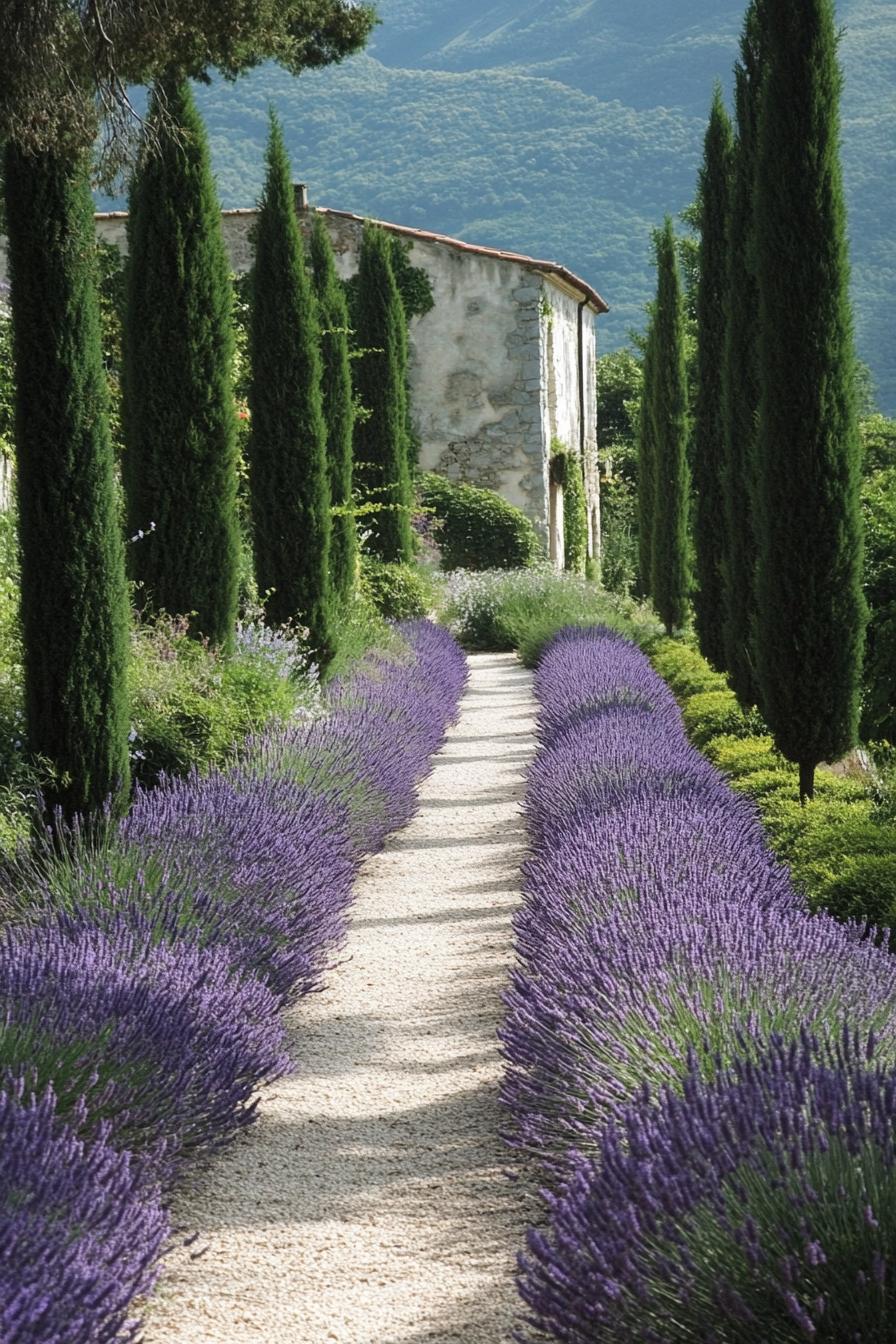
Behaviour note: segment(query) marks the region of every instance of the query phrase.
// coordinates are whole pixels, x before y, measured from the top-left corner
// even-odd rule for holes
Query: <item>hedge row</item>
[[[447,633],[425,621],[399,626],[408,650],[395,658],[370,654],[351,675],[328,688],[325,716],[250,740],[231,767],[166,783],[139,795],[131,814],[97,842],[73,833],[65,854],[24,858],[5,879],[6,898],[19,915],[0,941],[0,1249],[0,1335],[6,1344],[89,1344],[135,1338],[138,1327],[126,1318],[132,1298],[150,1289],[170,1227],[165,1207],[172,1184],[196,1158],[217,1150],[254,1117],[256,1088],[290,1068],[279,1009],[316,987],[345,931],[347,906],[360,860],[414,812],[416,787],[457,706],[467,673],[462,653]]]
[[[815,800],[804,808],[799,803],[798,769],[779,754],[757,712],[744,713],[726,683],[694,649],[672,640],[663,640],[653,649],[652,664],[668,683],[681,706],[687,736],[725,773],[734,789],[751,797],[759,809],[773,851],[790,868],[794,881],[814,909],[824,909],[844,920],[861,919],[870,927],[896,927],[896,826],[876,805],[868,783],[820,769],[816,777]]]
[[[673,694],[641,653],[620,635],[601,628],[564,631],[547,647],[536,672],[541,747],[531,769],[526,808],[533,852],[525,867],[526,900],[516,924],[520,962],[507,996],[505,1102],[511,1111],[513,1141],[541,1166],[551,1184],[545,1227],[530,1230],[519,1282],[535,1337],[575,1344],[635,1344],[884,1339],[896,1308],[896,962],[854,928],[809,911],[768,848],[755,810],[687,740]]]

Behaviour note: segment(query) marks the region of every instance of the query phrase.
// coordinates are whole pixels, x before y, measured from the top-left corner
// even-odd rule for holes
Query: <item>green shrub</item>
[[[660,639],[651,651],[650,656],[655,669],[667,682],[677,698],[682,699],[701,693],[729,690],[724,676],[714,671],[698,650],[677,640]]]
[[[757,771],[783,769],[786,764],[783,757],[775,750],[772,739],[769,735],[744,737],[722,735],[707,742],[703,749],[708,758],[733,781]]]
[[[389,563],[364,555],[361,564],[361,586],[381,616],[387,619],[400,620],[412,619],[426,616],[433,607],[435,600],[434,586],[431,580],[421,569],[409,564]]]
[[[341,604],[334,624],[335,638],[335,652],[325,672],[324,680],[329,681],[344,675],[372,648],[386,651],[397,652],[405,647],[404,642],[377,610],[368,592],[360,584]]]
[[[245,736],[276,722],[286,723],[298,713],[316,709],[320,699],[315,671],[309,665],[296,632],[286,629],[273,631],[252,620],[238,626],[234,653],[227,655],[189,636],[186,619],[164,617],[138,626],[133,634],[130,673],[132,708],[132,763],[134,778],[144,785],[153,785],[162,773],[181,775],[194,766],[201,769],[224,762]]]
[[[532,524],[523,512],[511,505],[494,491],[468,485],[456,485],[430,472],[421,478],[420,495],[422,506],[433,513],[438,523],[437,539],[441,552],[442,567],[446,570],[464,569],[468,570],[511,569],[533,566],[544,553]]]
[[[517,649],[525,665],[533,667],[545,642],[564,626],[606,624],[631,636],[634,629],[619,600],[582,578],[543,566],[531,569],[476,572],[458,571],[447,581],[445,605],[440,618],[467,649],[499,651]]]
[[[566,571],[584,575],[587,559],[587,508],[581,459],[579,455],[568,450],[559,439],[553,439],[551,447],[551,479],[563,489],[564,553],[564,567]]]
[[[712,739],[721,735],[746,738],[755,735],[763,726],[759,717],[755,712],[745,713],[741,708],[734,693],[727,689],[714,689],[691,695],[682,705],[682,715],[687,735],[696,747],[702,747]]]
[[[862,854],[843,858],[835,874],[819,883],[812,895],[812,904],[823,907],[840,920],[861,920],[873,927],[896,928],[896,844],[892,852],[877,854]],[[891,936],[891,951],[894,943]]]

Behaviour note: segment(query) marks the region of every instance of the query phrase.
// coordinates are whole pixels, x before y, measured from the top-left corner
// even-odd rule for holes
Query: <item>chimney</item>
[[[294,183],[293,186],[295,211],[302,212],[308,210],[308,193],[306,183]]]

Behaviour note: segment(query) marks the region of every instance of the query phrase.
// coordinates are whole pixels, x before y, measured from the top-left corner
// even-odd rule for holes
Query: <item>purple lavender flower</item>
[[[52,1089],[35,1099],[28,1095],[21,1080],[12,1092],[0,1093],[0,1336],[6,1344],[115,1344],[137,1338],[138,1322],[127,1319],[131,1300],[149,1291],[157,1275],[157,1262],[168,1233],[168,1220],[159,1203],[159,1192],[146,1163],[113,1148],[104,1132],[88,1142],[58,1120]],[[72,1115],[76,1125],[83,1124],[83,1112]]]
[[[74,1113],[84,1103],[83,1128],[91,1134],[106,1120],[118,1146],[156,1151],[160,1169],[173,1173],[186,1158],[218,1148],[253,1117],[255,1089],[289,1068],[276,999],[257,979],[236,975],[227,949],[202,949],[190,941],[154,943],[123,920],[111,920],[105,932],[64,919],[55,927],[6,930],[0,941],[0,1089],[19,1075],[38,1093],[52,1083],[59,1113]]]
[[[865,1042],[845,1031],[835,1046],[820,1043],[805,1029],[793,1040],[774,1039],[759,1054],[720,1068],[710,1083],[692,1066],[678,1086],[635,1101],[601,1132],[597,1159],[577,1158],[568,1184],[549,1200],[550,1230],[528,1233],[528,1254],[521,1258],[520,1289],[541,1332],[566,1344],[691,1344],[817,1341],[821,1344],[888,1339],[896,1306],[896,1286],[883,1270],[896,1254],[896,1086],[892,1069],[868,1062]],[[870,1197],[877,1201],[882,1215],[870,1225],[864,1214]]]
[[[602,1341],[876,1340],[884,1338],[896,1217],[891,1218],[896,1080],[896,962],[855,927],[809,912],[766,845],[757,814],[686,741],[675,701],[639,651],[611,631],[575,628],[549,643],[536,670],[541,748],[531,768],[525,809],[533,847],[524,869],[526,903],[515,920],[520,961],[513,975],[502,1036],[508,1064],[502,1095],[511,1117],[510,1141],[533,1156],[561,1191],[549,1198],[549,1229],[532,1233],[521,1284],[535,1327],[568,1344]],[[873,1039],[880,1063],[869,1066]]]

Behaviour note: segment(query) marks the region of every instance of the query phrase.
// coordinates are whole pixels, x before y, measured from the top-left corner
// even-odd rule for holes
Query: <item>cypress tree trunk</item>
[[[127,676],[129,611],[113,458],[108,422],[96,283],[93,210],[86,165],[47,154],[28,156],[10,144],[5,152],[5,186],[11,274],[16,382],[16,438],[22,571],[21,596],[29,750],[48,759],[58,775],[58,784],[47,792],[48,808],[61,807],[67,817],[100,809],[110,796],[118,803],[126,798],[129,783]]]
[[[700,232],[700,259],[696,306],[697,328],[697,392],[692,457],[695,492],[694,533],[696,584],[694,595],[695,624],[700,647],[705,657],[719,670],[726,666],[724,635],[725,609],[724,573],[727,568],[725,529],[723,525],[723,428],[721,368],[725,334],[725,310],[733,145],[732,128],[717,84],[704,144],[704,157],[699,186]]]
[[[760,119],[756,200],[756,254],[759,301],[759,369],[760,373],[757,651],[761,706],[782,753],[800,765],[801,795],[811,796],[812,773],[819,762],[838,758],[856,741],[861,666],[866,610],[861,588],[860,445],[857,429],[854,355],[848,289],[848,261],[839,150],[839,97],[841,88],[833,0],[804,0],[798,5],[768,5],[765,17],[768,60]]]
[[[126,276],[126,318],[123,337],[123,418],[129,526],[133,533],[155,522],[155,532],[131,548],[132,574],[143,586],[141,598],[151,609],[192,615],[190,632],[225,647],[232,641],[238,590],[239,536],[237,517],[237,438],[232,381],[233,347],[230,274],[204,128],[187,83],[167,79],[152,92],[148,132],[157,142],[144,155],[131,185]],[[180,133],[176,138],[158,118],[162,102]]]
[[[654,319],[652,393],[649,404],[654,453],[654,488],[651,587],[655,607],[668,632],[686,625],[690,584],[688,510],[690,483],[687,458],[688,432],[687,384],[683,343],[683,308],[672,221],[668,216],[657,238],[658,287]]]
[[[250,336],[251,386],[250,478],[257,582],[266,599],[267,615],[274,624],[296,619],[309,628],[311,645],[322,662],[331,657],[329,561],[331,528],[326,452],[326,430],[321,401],[321,368],[317,309],[295,211],[289,163],[279,125],[272,115],[267,154],[267,175],[256,228]]]
[[[741,60],[735,68],[736,126],[725,303],[725,332],[722,356],[723,454],[723,517],[726,540],[723,571],[725,611],[723,629],[725,666],[734,691],[743,705],[758,703],[755,663],[756,585],[757,546],[755,528],[757,501],[756,430],[759,404],[758,353],[758,299],[753,251],[753,222],[757,135],[762,68],[762,26],[756,0],[747,11],[741,43]]]
[[[638,465],[637,488],[638,512],[638,592],[641,597],[650,597],[652,590],[652,580],[654,513],[656,490],[656,473],[655,450],[650,403],[654,394],[655,336],[655,324],[652,317],[647,333],[643,363],[643,373],[638,430]]]
[[[334,595],[343,601],[349,596],[355,583],[357,559],[357,538],[352,495],[352,453],[354,410],[349,349],[349,317],[345,292],[337,276],[331,243],[323,219],[316,215],[312,228],[310,252],[314,285],[318,301],[321,333],[323,409],[327,432],[327,454],[332,522],[330,573]]]
[[[389,239],[383,230],[367,222],[364,228],[358,276],[356,340],[366,353],[356,363],[356,388],[362,405],[370,414],[355,425],[355,474],[367,502],[377,507],[364,517],[364,524],[370,531],[370,550],[384,561],[409,561],[412,555],[410,516],[412,499],[407,438],[407,342],[405,313],[391,267]]]

